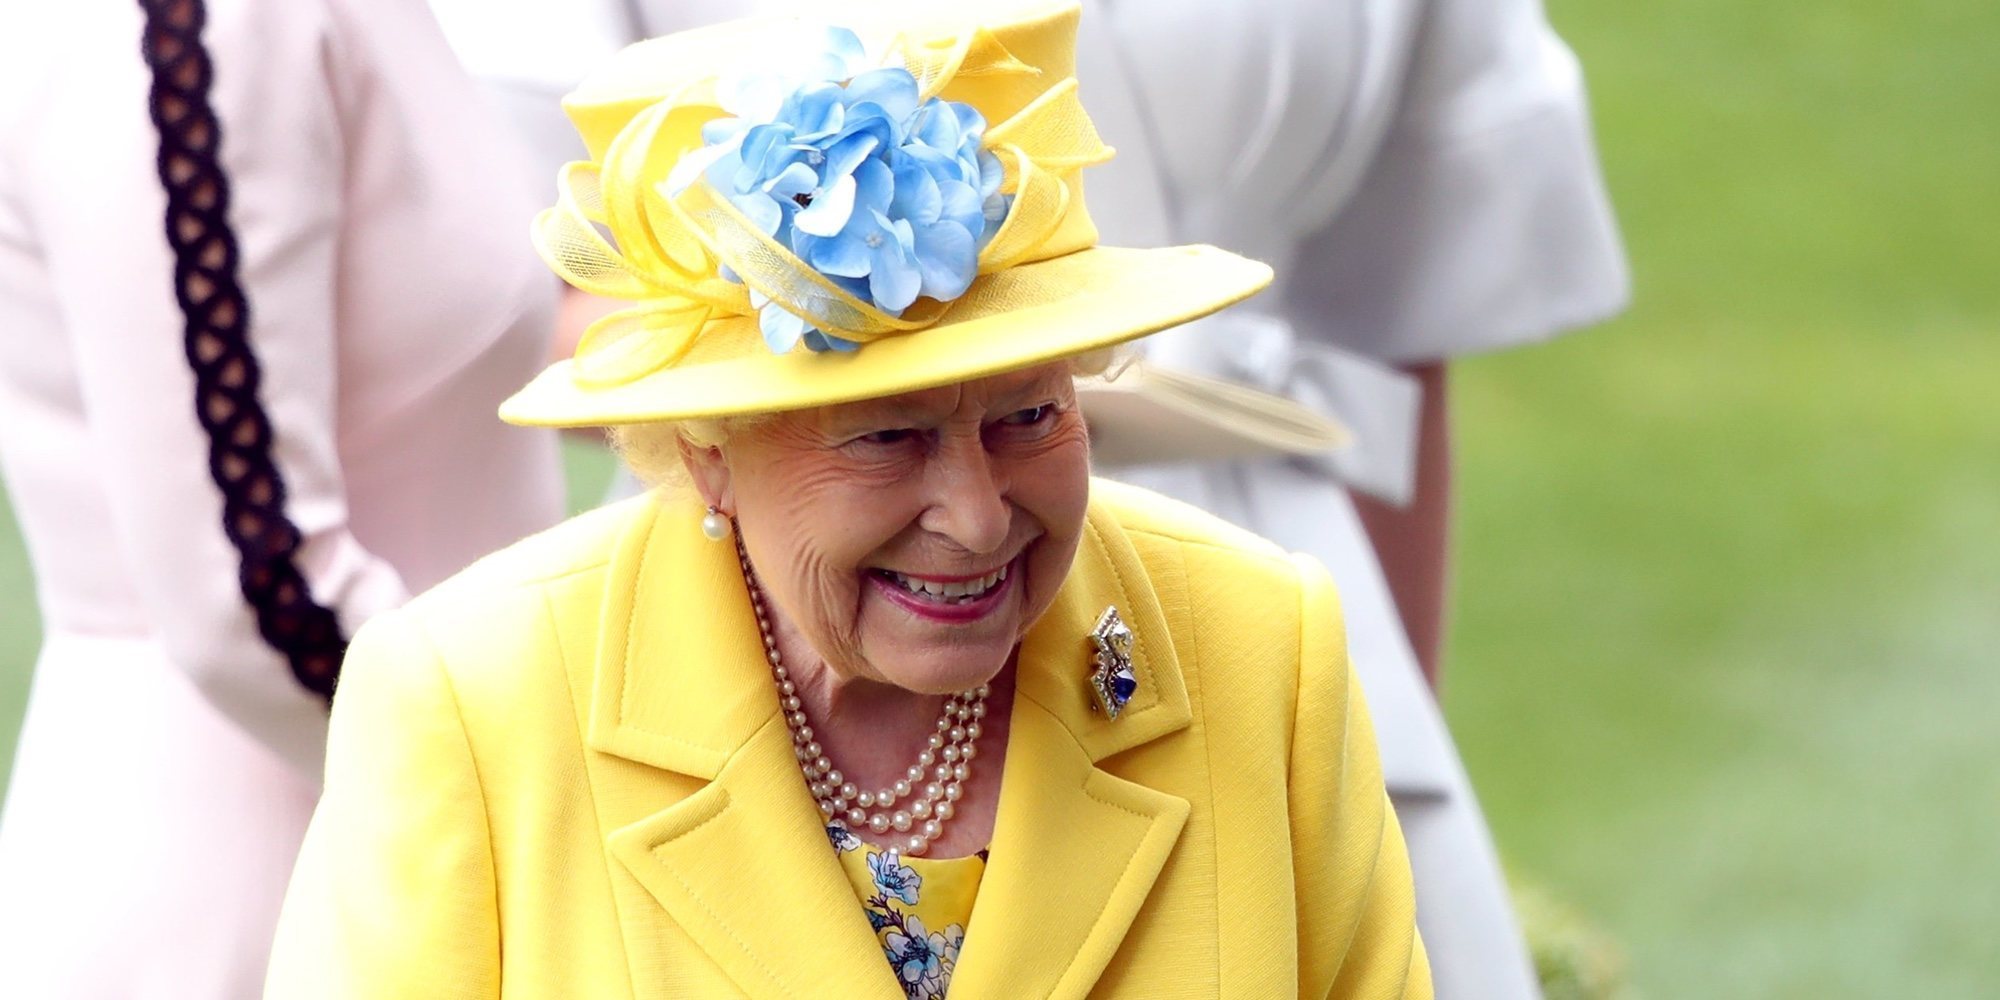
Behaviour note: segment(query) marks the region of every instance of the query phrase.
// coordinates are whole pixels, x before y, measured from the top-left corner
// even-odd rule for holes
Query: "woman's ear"
[[[720,447],[698,445],[683,437],[677,441],[681,457],[696,490],[704,504],[733,517],[735,512],[728,465]]]

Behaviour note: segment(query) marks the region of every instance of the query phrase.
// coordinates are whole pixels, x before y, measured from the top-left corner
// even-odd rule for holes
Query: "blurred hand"
[[[565,285],[557,316],[557,326],[551,356],[552,362],[572,358],[584,332],[593,323],[604,316],[629,306],[629,302],[597,296]]]
[[[1448,564],[1451,479],[1451,458],[1446,369],[1443,361],[1404,367],[1422,386],[1414,489],[1408,505],[1399,507],[1354,491],[1353,501],[1381,564],[1407,636],[1427,680],[1436,688],[1444,630]]]

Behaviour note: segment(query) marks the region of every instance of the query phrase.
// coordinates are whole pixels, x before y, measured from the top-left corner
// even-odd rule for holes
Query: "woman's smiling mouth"
[[[993,611],[1014,588],[1021,556],[989,573],[967,576],[937,576],[910,574],[884,569],[871,569],[867,575],[870,582],[882,596],[919,617],[940,622],[961,623],[978,620]]]
[[[890,580],[915,595],[933,600],[960,603],[981,597],[1009,576],[1009,566],[1004,566],[986,575],[969,578],[949,579],[913,576],[887,570],[879,571]]]

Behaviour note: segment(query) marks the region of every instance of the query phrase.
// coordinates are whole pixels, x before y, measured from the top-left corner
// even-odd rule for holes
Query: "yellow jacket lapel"
[[[988,865],[949,994],[956,1000],[1085,997],[1112,957],[1159,875],[1189,815],[1186,800],[1140,786],[1095,768],[1057,719],[1031,700],[1021,699],[1014,709],[1005,781]]]
[[[733,547],[707,541],[696,528],[700,507],[665,499],[639,513],[613,553],[601,615],[589,734],[592,749],[697,777],[712,778],[757,729],[777,714],[777,704]]]
[[[841,996],[893,998],[901,995],[802,782],[731,546],[710,543],[695,529],[700,509],[669,501],[639,517],[613,557],[603,613],[589,729],[593,749],[711,782],[694,793],[607,833],[607,848],[666,914],[749,996],[825,996],[833,983]],[[643,797],[654,784],[627,780],[601,794]],[[629,933],[635,970],[645,968],[643,934]],[[642,927],[661,918],[655,910],[624,915]],[[637,996],[648,997],[651,983],[635,982]]]
[[[1163,609],[1131,542],[1113,520],[1092,515],[1064,589],[1022,646],[1001,797],[989,863],[950,992],[953,1000],[1084,997],[1098,980],[1154,886],[1180,836],[1191,810],[1186,800],[1124,779],[1096,766],[1100,760],[1187,728],[1191,712]],[[1106,606],[1114,606],[1135,631],[1134,671],[1141,685],[1116,721],[1096,710],[1086,684],[1093,647],[1087,637]]]
[[[820,824],[818,811],[802,788],[788,731],[775,714],[709,786],[675,805],[609,835],[610,850],[667,913],[746,994],[753,997],[839,996],[900,998],[902,994]]]

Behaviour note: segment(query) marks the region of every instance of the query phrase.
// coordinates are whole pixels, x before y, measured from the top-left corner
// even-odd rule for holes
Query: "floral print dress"
[[[843,828],[828,827],[828,834],[900,986],[909,1000],[940,1000],[945,997],[986,864],[985,854],[953,859],[905,858],[895,850],[868,844]]]

